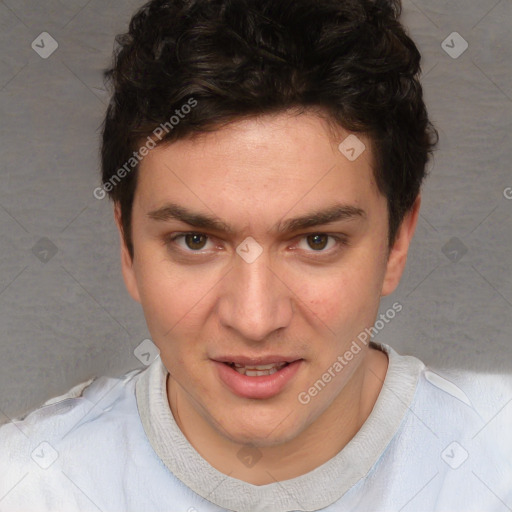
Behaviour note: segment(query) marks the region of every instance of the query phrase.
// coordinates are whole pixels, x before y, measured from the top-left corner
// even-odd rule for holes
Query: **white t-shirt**
[[[131,512],[215,512],[227,510],[239,512],[339,511],[390,512],[505,512],[512,509],[512,376],[451,372],[442,376],[427,367],[415,357],[400,355],[387,345],[373,344],[388,354],[389,366],[381,392],[369,417],[355,436],[337,455],[311,472],[296,478],[261,486],[252,485],[219,472],[197,453],[177,426],[167,401],[166,386],[167,371],[159,357],[147,368],[134,370],[119,378],[100,377],[77,386],[65,395],[53,399],[21,420],[0,426],[0,512],[72,512],[76,511]]]

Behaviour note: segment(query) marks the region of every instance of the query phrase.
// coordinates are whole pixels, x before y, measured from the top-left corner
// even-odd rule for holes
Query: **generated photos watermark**
[[[135,169],[140,162],[158,145],[155,139],[150,135],[145,143],[136,151],[133,154],[123,166],[101,186],[94,189],[93,194],[96,199],[101,200],[105,198],[129,173]],[[170,133],[199,103],[192,96],[188,101],[179,108],[175,110],[175,115],[171,116],[168,122],[162,123],[156,128],[152,132],[155,138],[160,142],[166,134]]]
[[[343,354],[338,356],[337,359],[307,391],[302,391],[298,396],[298,400],[301,404],[306,405],[326,387],[349,363],[362,349],[361,345],[367,346],[372,338],[384,329],[385,325],[390,323],[403,308],[402,303],[396,302],[386,312],[381,314],[373,327],[366,328],[358,334],[357,339],[353,340],[351,345]]]

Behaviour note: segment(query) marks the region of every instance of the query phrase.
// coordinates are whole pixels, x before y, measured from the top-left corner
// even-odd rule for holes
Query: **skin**
[[[123,241],[119,206],[114,210],[121,237],[122,272],[129,292],[142,305],[151,336],[169,373],[167,388],[169,405],[180,429],[201,456],[219,471],[257,486],[302,476],[332,458],[350,441],[371,413],[389,366],[386,354],[366,345],[307,406],[299,402],[298,394],[308,390],[365,329],[376,321],[380,298],[394,291],[402,275],[420,207],[420,197],[404,219],[393,247],[388,247],[387,201],[378,190],[373,176],[371,142],[359,134],[367,149],[352,163],[337,148],[350,133],[340,127],[334,130],[317,114],[284,112],[236,121],[213,132],[155,148],[141,163],[133,208],[132,231],[135,255],[132,261]],[[267,399],[248,399],[237,396],[220,381],[212,358],[228,354],[262,355],[282,354],[304,359],[297,374],[278,395]],[[362,209],[366,214],[293,232],[280,233],[272,230],[277,223],[339,203]],[[233,233],[200,229],[176,220],[153,220],[147,215],[170,202],[218,218],[232,227]],[[250,235],[264,251],[253,263],[246,263],[235,250]],[[262,457],[253,467],[247,467],[237,455],[242,446]],[[169,237],[192,232],[207,235],[193,239],[180,238],[172,242]],[[312,238],[314,234],[345,237],[345,246],[328,237]]]

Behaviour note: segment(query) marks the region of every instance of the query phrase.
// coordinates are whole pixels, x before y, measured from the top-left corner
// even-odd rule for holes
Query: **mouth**
[[[244,398],[259,399],[267,399],[278,395],[290,386],[303,365],[304,359],[279,357],[265,358],[267,360],[244,358],[234,356],[221,360],[213,360],[214,365],[217,369],[217,375],[221,382],[234,394]]]
[[[263,365],[245,365],[238,363],[231,363],[225,362],[225,364],[229,366],[242,375],[250,377],[257,377],[262,376],[271,375],[279,371],[290,364],[288,362],[274,363],[267,364]]]

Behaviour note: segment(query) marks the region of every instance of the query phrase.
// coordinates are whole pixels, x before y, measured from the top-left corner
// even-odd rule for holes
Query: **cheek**
[[[182,378],[181,373],[186,364],[187,354],[193,346],[183,341],[190,340],[190,335],[184,334],[185,330],[190,331],[190,320],[197,300],[189,299],[179,279],[172,280],[167,276],[156,271],[156,266],[152,266],[146,263],[144,270],[139,274],[138,278],[142,308],[151,338],[160,351],[160,355],[166,367],[174,378],[181,382]]]
[[[328,276],[324,275],[319,279],[311,278],[299,289],[298,294],[302,301],[321,319],[329,325],[338,321],[348,320],[354,317],[359,318],[361,313],[366,312],[371,305],[379,301],[379,294],[382,271],[373,259],[368,259],[361,255],[355,255],[352,261],[338,268],[334,268],[330,271]]]
[[[147,325],[153,341],[160,350],[162,359],[171,363],[178,373],[193,352],[201,348],[193,341],[204,339],[205,334],[209,335],[206,322],[215,294],[215,284],[221,278],[211,269],[190,268],[183,269],[171,263],[160,255],[141,254],[140,262],[136,267],[136,274],[142,306]]]
[[[162,336],[169,335],[174,326],[191,308],[190,304],[194,304],[193,297],[189,297],[191,288],[187,284],[178,271],[171,272],[170,266],[167,262],[141,255],[141,262],[136,263],[135,272],[142,306],[150,332],[158,340]]]
[[[309,310],[305,310],[318,334],[323,340],[323,348],[318,363],[318,371],[322,371],[336,360],[336,356],[344,353],[365,329],[373,326],[378,311],[380,299],[379,289],[380,269],[373,258],[371,265],[359,257],[356,264],[350,266],[332,275],[317,286],[312,286],[310,281],[308,286],[302,288],[304,304],[307,304]]]
[[[303,286],[298,295],[301,299],[315,315],[327,325],[331,325],[337,322],[348,313],[348,309],[353,305],[354,293],[353,285],[346,277],[332,275],[327,278],[322,278],[321,282],[311,283]]]

